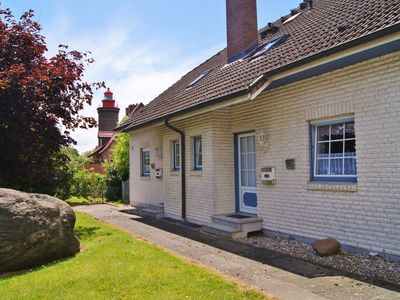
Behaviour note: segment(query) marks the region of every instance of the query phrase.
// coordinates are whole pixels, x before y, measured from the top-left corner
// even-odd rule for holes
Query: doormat
[[[246,215],[240,214],[233,214],[231,215],[226,216],[228,217],[238,219],[242,219],[251,218],[251,217]]]

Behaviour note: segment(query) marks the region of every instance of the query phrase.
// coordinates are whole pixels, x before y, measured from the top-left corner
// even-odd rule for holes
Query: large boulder
[[[341,251],[341,246],[340,242],[333,238],[328,238],[326,239],[318,240],[312,244],[313,249],[314,249],[319,256],[324,257],[332,255],[337,254]]]
[[[13,190],[0,188],[0,272],[12,271],[35,266],[56,260],[57,259],[73,255],[79,251],[80,247],[79,241],[73,232],[76,219],[74,212],[70,206],[63,201],[47,195],[25,193]]]

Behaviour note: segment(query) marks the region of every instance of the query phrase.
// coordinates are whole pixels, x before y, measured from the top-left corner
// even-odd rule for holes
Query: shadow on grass
[[[75,258],[76,254],[71,256],[67,257],[60,258],[54,261],[43,264],[37,266],[29,267],[25,269],[17,271],[6,272],[0,273],[0,281],[3,280],[14,277],[18,277],[21,276],[39,271],[43,269],[49,268],[58,264],[69,260]],[[75,235],[82,241],[87,241],[96,238],[101,237],[108,236],[112,235],[112,232],[101,231],[101,228],[97,226],[86,227],[82,226],[76,226],[74,230]]]
[[[96,226],[86,227],[80,226],[76,226],[74,230],[75,235],[81,240],[87,240],[91,239],[96,236],[100,236],[98,234],[98,230],[101,228]],[[110,235],[109,233],[108,235]]]

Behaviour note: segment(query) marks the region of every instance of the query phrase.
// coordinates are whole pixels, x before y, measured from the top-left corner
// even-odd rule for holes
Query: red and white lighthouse
[[[116,103],[113,97],[113,94],[108,87],[108,89],[104,94],[104,98],[102,101],[102,105],[97,109],[98,113],[98,123],[99,127],[98,136],[99,142],[98,146],[100,147],[106,144],[113,134],[114,134],[113,129],[117,126],[118,122],[119,109],[116,105]]]

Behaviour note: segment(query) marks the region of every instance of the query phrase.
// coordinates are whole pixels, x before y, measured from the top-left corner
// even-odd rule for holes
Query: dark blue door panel
[[[245,192],[243,196],[243,201],[246,206],[251,207],[257,207],[257,194],[255,193]]]

